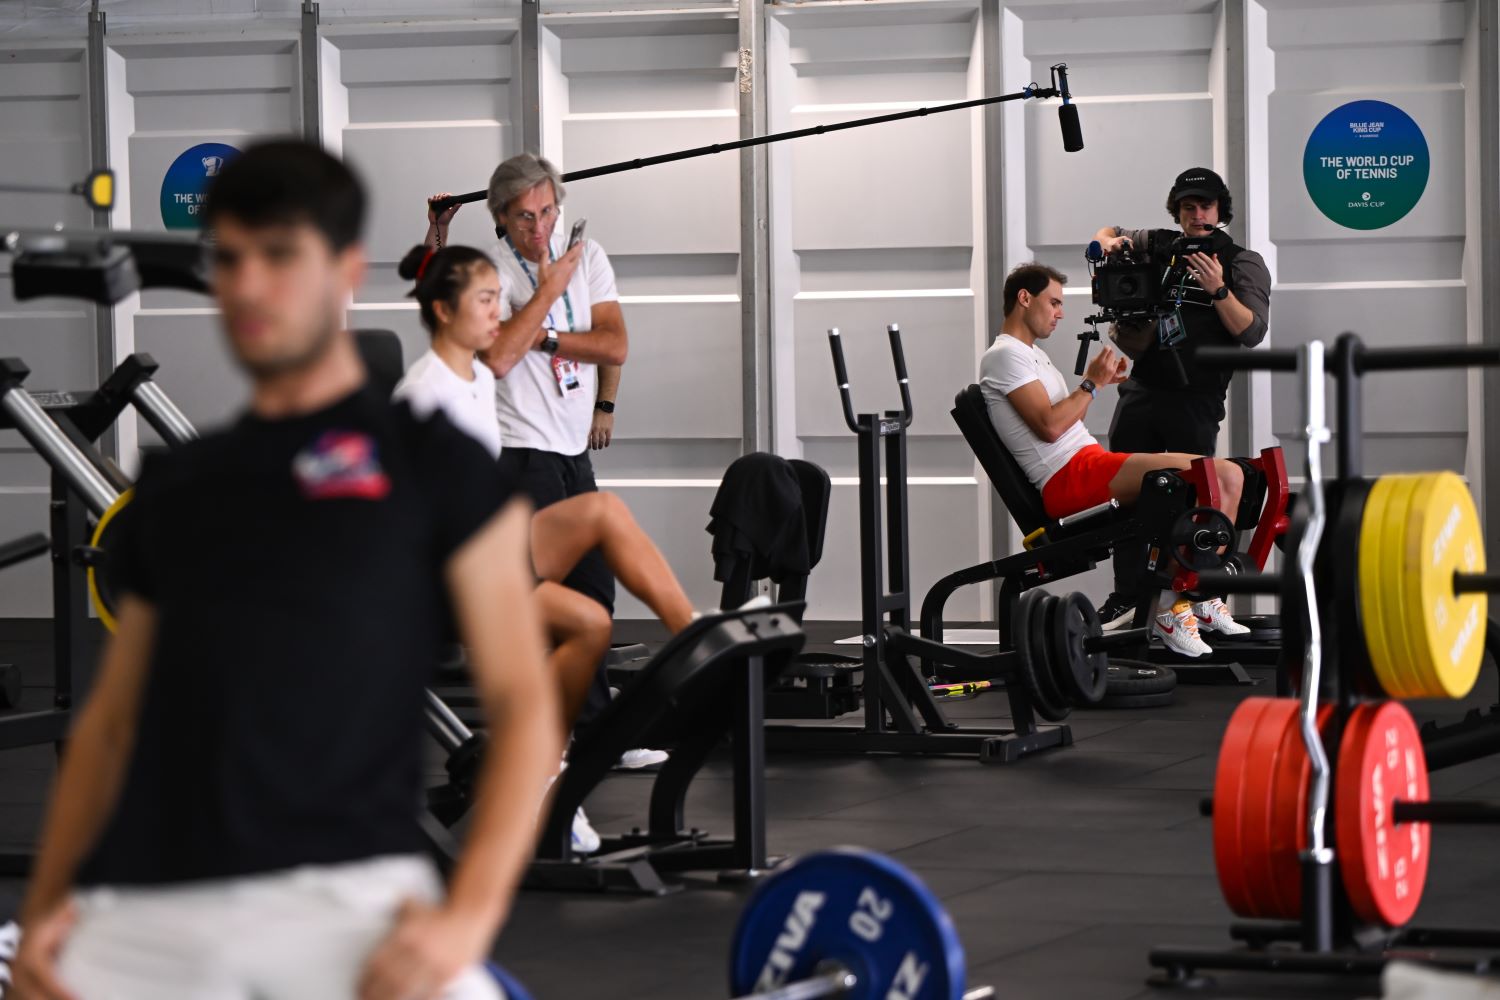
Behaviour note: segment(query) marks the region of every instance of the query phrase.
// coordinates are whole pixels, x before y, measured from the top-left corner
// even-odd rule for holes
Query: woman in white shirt
[[[554,642],[552,657],[562,687],[565,733],[570,730],[587,694],[597,664],[609,645],[612,620],[600,604],[559,583],[588,551],[598,547],[622,585],[654,611],[673,634],[685,628],[694,616],[693,608],[663,555],[635,520],[628,507],[614,494],[599,492],[575,496],[537,511],[532,519],[531,548],[534,571],[541,581],[537,595]],[[419,245],[401,262],[397,273],[416,284],[410,295],[418,301],[423,324],[432,334],[431,348],[413,363],[393,393],[421,417],[440,409],[452,423],[476,438],[497,461],[502,449],[493,373],[474,357],[495,341],[500,322],[500,286],[496,266],[482,251],[462,245],[435,250]]]

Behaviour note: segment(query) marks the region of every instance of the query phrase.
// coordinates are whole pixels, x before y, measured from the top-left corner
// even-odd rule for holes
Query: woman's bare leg
[[[544,581],[537,587],[536,596],[553,645],[549,660],[559,683],[562,707],[561,725],[566,740],[585,701],[600,661],[609,647],[612,623],[606,610],[592,599],[554,582]]]
[[[664,556],[635,520],[628,507],[614,493],[594,492],[577,495],[539,510],[533,517],[531,536],[533,565],[538,576],[547,581],[561,581],[590,549],[599,548],[612,571],[627,590],[648,605],[673,634],[683,630],[692,620],[693,608]]]

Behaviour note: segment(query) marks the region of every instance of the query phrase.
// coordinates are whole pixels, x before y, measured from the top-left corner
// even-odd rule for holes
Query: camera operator
[[[1094,237],[1107,255],[1128,246],[1166,264],[1174,242],[1183,237],[1209,242],[1204,251],[1185,253],[1186,274],[1179,313],[1187,339],[1175,348],[1183,366],[1181,373],[1169,350],[1153,344],[1136,360],[1130,377],[1122,386],[1109,431],[1109,448],[1116,452],[1180,452],[1213,456],[1231,373],[1197,366],[1192,355],[1197,346],[1255,346],[1263,340],[1268,329],[1270,277],[1262,256],[1235,243],[1223,229],[1232,219],[1232,197],[1220,175],[1198,166],[1179,173],[1167,195],[1166,210],[1182,230],[1125,230],[1117,226],[1100,229]],[[1107,629],[1125,626],[1143,594],[1137,579],[1147,556],[1143,545],[1115,547],[1115,590],[1099,611]],[[1249,631],[1233,621],[1218,599],[1199,606],[1200,625],[1232,635]]]

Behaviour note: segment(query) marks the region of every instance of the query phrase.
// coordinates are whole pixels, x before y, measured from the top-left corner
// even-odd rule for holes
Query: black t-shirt
[[[364,389],[319,412],[271,422],[247,415],[231,428],[147,461],[109,557],[118,589],[141,595],[157,609],[158,629],[124,792],[102,840],[80,873],[82,883],[160,883],[235,876],[422,850],[416,818],[422,794],[423,692],[452,619],[442,568],[450,555],[496,513],[511,493],[491,456],[439,414],[423,420]]]
[[[1180,314],[1187,338],[1175,347],[1187,380],[1185,385],[1170,352],[1153,346],[1132,366],[1131,379],[1154,390],[1183,391],[1212,396],[1222,402],[1232,377],[1231,371],[1200,366],[1193,355],[1198,347],[1254,347],[1264,339],[1268,328],[1270,277],[1262,256],[1235,244],[1228,234],[1218,230],[1210,236],[1210,253],[1217,254],[1224,269],[1224,281],[1232,293],[1253,314],[1250,326],[1236,336],[1225,327],[1210,295],[1190,276],[1186,282]],[[1136,247],[1156,246],[1158,261],[1165,265],[1171,256],[1168,249],[1183,233],[1171,230],[1139,230],[1127,233]]]

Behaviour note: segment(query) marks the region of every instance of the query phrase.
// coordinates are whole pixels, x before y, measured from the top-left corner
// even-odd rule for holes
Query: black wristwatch
[[[1214,301],[1222,301],[1226,299],[1231,292],[1226,283],[1211,296]]]
[[[550,355],[555,355],[559,348],[559,340],[555,330],[549,328],[545,330],[545,335],[538,347],[543,353]]]
[[[597,400],[595,404],[595,410],[608,414],[613,414],[615,411],[615,402],[608,400]]]
[[[1097,386],[1092,380],[1085,378],[1080,383],[1079,388],[1089,393],[1092,398],[1097,398]]]

